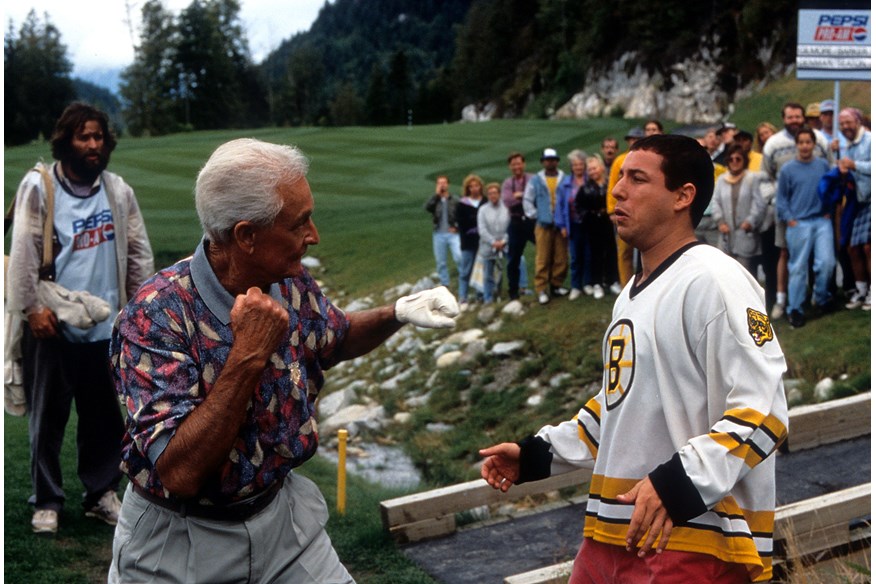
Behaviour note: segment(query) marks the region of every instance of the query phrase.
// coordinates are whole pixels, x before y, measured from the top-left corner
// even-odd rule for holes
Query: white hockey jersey
[[[616,301],[612,321],[603,340],[603,388],[571,421],[542,428],[536,436],[550,444],[550,474],[568,471],[573,467],[594,465],[583,535],[605,543],[623,546],[634,506],[617,502],[615,498],[649,475],[675,524],[667,549],[705,553],[727,562],[745,564],[753,581],[768,581],[771,577],[772,542],[775,505],[775,459],[770,455],[787,436],[787,408],[782,377],[787,365],[764,308],[763,292],[757,282],[734,260],[709,245],[692,244],[676,252],[638,288],[633,279]]]

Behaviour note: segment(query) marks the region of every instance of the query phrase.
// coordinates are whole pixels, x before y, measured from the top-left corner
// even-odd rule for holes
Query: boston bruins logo
[[[606,408],[610,410],[618,406],[622,401],[631,387],[635,369],[635,346],[632,321],[623,319],[616,322],[609,331],[605,338],[604,357],[604,384]]]
[[[748,325],[749,333],[756,345],[760,347],[774,338],[773,331],[767,315],[748,307],[747,312]]]

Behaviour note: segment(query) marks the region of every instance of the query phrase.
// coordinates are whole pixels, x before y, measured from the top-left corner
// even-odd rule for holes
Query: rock
[[[568,380],[572,378],[571,374],[567,372],[557,374],[550,379],[549,384],[552,388],[557,388],[561,386]]]
[[[476,328],[458,332],[452,334],[445,339],[446,344],[464,345],[475,341],[483,337],[484,331]]]
[[[411,294],[436,287],[437,273],[433,273],[431,277],[425,277],[417,281],[410,290],[408,294]]]
[[[374,307],[374,301],[370,298],[366,298],[364,299],[358,299],[354,300],[342,309],[346,312],[355,312]]]
[[[486,328],[486,330],[490,332],[497,332],[501,329],[503,325],[503,321],[501,320],[497,320],[489,324]]]
[[[518,300],[511,300],[502,308],[501,313],[513,316],[520,316],[524,314],[525,310],[523,304]]]
[[[393,421],[399,424],[405,424],[409,423],[412,418],[412,414],[408,412],[397,412],[393,417]]]
[[[438,422],[426,424],[426,430],[430,432],[443,433],[451,430],[455,427],[446,423]]]
[[[491,102],[484,105],[479,105],[471,104],[464,107],[461,113],[461,121],[466,122],[475,122],[488,121],[492,119],[496,112],[496,105]]]
[[[380,384],[379,387],[381,390],[388,391],[396,389],[399,383],[408,379],[419,371],[419,367],[415,365],[392,378]]]
[[[427,404],[431,394],[431,392],[427,392],[421,395],[409,397],[404,402],[406,407],[410,409],[415,409],[423,406]]]
[[[459,361],[460,364],[471,364],[476,360],[478,356],[486,351],[487,340],[479,340],[466,345],[462,356]]]
[[[441,343],[432,353],[434,359],[438,360],[441,356],[447,353],[455,351],[459,351],[461,346],[459,343],[451,342]]]
[[[311,256],[306,256],[301,259],[301,264],[309,270],[313,269],[317,269],[323,267],[319,259],[315,257]]]
[[[821,380],[815,385],[814,394],[815,399],[820,402],[830,400],[834,383],[832,378],[828,377]]]
[[[350,405],[356,398],[356,392],[349,385],[345,388],[320,397],[318,404],[318,410],[322,419],[329,418],[334,415],[342,409]]]
[[[484,324],[488,323],[495,317],[496,313],[496,309],[494,305],[487,305],[481,309],[478,313],[476,318],[480,322]]]
[[[463,354],[463,352],[459,350],[455,350],[442,354],[436,361],[436,368],[445,368],[457,364],[460,360]]]
[[[383,296],[386,301],[397,299],[403,296],[410,294],[413,288],[413,285],[409,283],[403,283],[384,291]]]
[[[338,429],[346,428],[351,436],[356,436],[362,429],[379,430],[386,422],[384,406],[374,405],[353,404],[342,409],[332,416],[319,422],[319,427],[321,435],[334,435]]]
[[[509,356],[517,352],[525,346],[525,342],[520,340],[516,341],[495,343],[490,351],[490,354],[495,356],[504,357]]]
[[[386,487],[410,489],[416,487],[420,483],[421,475],[408,455],[398,446],[385,446],[373,443],[363,443],[354,447],[348,446],[348,454],[346,466],[348,473],[361,476],[369,481]],[[317,451],[319,455],[337,464],[338,460],[337,450],[330,450],[321,447]]]
[[[544,396],[541,394],[535,394],[526,399],[527,406],[534,407],[541,405],[544,400]]]
[[[799,388],[793,387],[790,389],[786,389],[786,399],[789,406],[798,405],[802,404],[803,400],[803,395]]]

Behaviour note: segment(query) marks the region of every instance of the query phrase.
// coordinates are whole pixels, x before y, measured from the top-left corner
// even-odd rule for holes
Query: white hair
[[[576,161],[574,160],[579,160],[585,163],[587,158],[587,153],[579,149],[575,149],[568,153],[567,158],[570,163]]]
[[[220,146],[215,150],[199,173],[195,187],[195,203],[200,222],[207,238],[216,243],[229,242],[234,226],[241,221],[248,221],[260,226],[270,225],[282,209],[282,201],[277,190],[280,184],[295,182],[306,176],[310,162],[299,149],[291,146],[266,143],[249,137],[230,141]]]

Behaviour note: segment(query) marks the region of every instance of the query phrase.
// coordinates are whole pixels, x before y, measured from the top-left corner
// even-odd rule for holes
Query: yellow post
[[[346,507],[346,455],[347,429],[338,429],[338,470],[337,493],[337,509],[340,515],[344,515]]]

